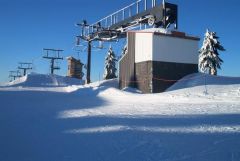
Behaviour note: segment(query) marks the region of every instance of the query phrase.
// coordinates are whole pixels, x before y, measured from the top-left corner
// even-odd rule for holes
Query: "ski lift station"
[[[200,39],[194,36],[190,36],[184,32],[180,32],[178,29],[178,6],[164,1],[159,3],[157,0],[138,0],[138,1],[102,19],[91,25],[88,25],[85,19],[82,24],[78,24],[82,29],[81,35],[76,37],[88,42],[87,82],[90,83],[91,51],[92,41],[113,41],[122,38],[127,38],[127,52],[122,57],[119,62],[119,87],[122,89],[128,87],[136,87],[144,93],[154,93],[163,92],[172,85],[187,75],[198,72],[198,44]]]
[[[166,89],[185,76],[189,74],[196,73],[198,72],[198,44],[199,38],[190,36],[188,36],[184,33],[179,32],[175,31],[168,31],[164,29],[152,29],[148,30],[133,31],[128,32],[127,38],[128,42],[128,52],[124,55],[120,61],[119,70],[119,82],[120,88],[130,87],[134,87],[140,90],[145,93],[156,93],[165,91]]]

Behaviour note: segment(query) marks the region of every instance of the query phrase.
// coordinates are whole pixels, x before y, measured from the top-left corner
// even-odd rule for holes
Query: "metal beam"
[[[57,49],[51,49],[45,48],[42,50],[51,51],[60,51],[61,52],[65,50]]]
[[[133,28],[143,25],[154,25],[152,26],[167,28],[171,24],[175,23],[175,28],[177,28],[177,12],[178,8],[176,4],[166,3],[165,1],[161,4],[160,5],[156,5],[156,0],[152,0],[152,8],[147,9],[147,0],[138,0],[137,2],[130,5],[102,19],[91,25],[88,25],[82,26],[82,33],[86,33],[80,36],[80,38],[85,40],[88,41],[109,41],[116,38],[121,38],[126,36],[125,32]],[[136,11],[135,13],[131,13],[131,16],[125,16],[126,11],[131,12],[133,7],[136,7]],[[123,19],[119,21],[119,20],[116,19],[116,15],[120,15],[122,14]],[[144,9],[139,10],[141,9],[140,4],[144,3]],[[112,22],[109,24],[106,23],[108,19]],[[89,30],[89,28],[94,28],[91,32],[87,30]],[[172,20],[171,21],[167,20],[166,21],[167,17]]]

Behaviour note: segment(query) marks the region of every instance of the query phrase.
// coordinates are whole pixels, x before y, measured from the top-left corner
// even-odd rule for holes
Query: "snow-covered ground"
[[[79,81],[79,79],[55,75],[49,75],[34,73],[32,73],[25,76],[19,78],[11,82],[6,83],[1,85],[1,86],[18,87],[57,87],[61,86],[78,85],[83,85],[84,83],[84,81]]]
[[[79,85],[68,77],[68,83],[62,79],[58,79],[56,75],[49,80],[59,80],[54,84],[46,80],[44,75],[33,74],[29,77],[12,83],[0,88],[0,161],[7,161],[121,161],[218,161],[240,161],[240,78],[206,76],[201,74],[196,74],[188,76],[169,88],[167,92],[159,94],[141,94],[136,90],[132,89],[118,90],[117,80],[97,82],[89,85]]]

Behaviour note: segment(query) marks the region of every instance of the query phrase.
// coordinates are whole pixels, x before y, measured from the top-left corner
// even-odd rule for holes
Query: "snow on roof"
[[[129,32],[144,33],[153,33],[157,35],[163,35],[175,37],[185,38],[187,39],[198,40],[199,42],[200,38],[199,37],[187,34],[184,32],[179,31],[175,30],[171,30],[162,28],[150,28],[142,30],[138,30],[128,31]]]
[[[152,33],[160,33],[167,34],[171,34],[171,31],[167,29],[161,28],[147,28],[149,29],[138,30],[128,31],[131,32],[138,32],[149,33],[147,32]]]
[[[148,28],[150,29],[146,29],[139,31],[142,32],[149,32],[160,33],[167,34],[171,34],[171,30],[166,29],[162,28]]]

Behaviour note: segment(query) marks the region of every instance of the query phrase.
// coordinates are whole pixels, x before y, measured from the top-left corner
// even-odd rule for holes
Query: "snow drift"
[[[179,89],[193,87],[200,86],[204,86],[221,85],[221,86],[228,85],[235,85],[235,84],[239,85],[240,83],[240,77],[232,77],[220,76],[216,76],[200,73],[195,73],[197,74],[192,74],[185,77],[180,80],[168,89],[167,91],[177,90]]]

